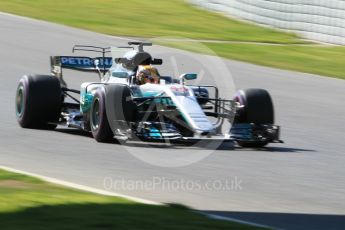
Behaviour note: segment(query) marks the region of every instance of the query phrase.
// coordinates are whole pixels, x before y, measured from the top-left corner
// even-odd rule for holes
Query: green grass
[[[247,61],[258,64],[292,70],[339,78],[341,79],[345,79],[345,47],[323,47],[301,46],[291,45],[285,46],[268,46],[246,45],[224,45],[220,46],[219,44],[205,44],[219,55],[224,57],[243,61]]]
[[[0,230],[16,230],[20,229],[31,230],[43,230],[50,229],[54,230],[71,229],[75,230],[100,229],[186,229],[194,230],[211,229],[234,229],[245,230],[260,229],[226,221],[212,220],[177,205],[164,206],[146,205],[133,202],[121,198],[98,195],[71,189],[47,183],[31,177],[0,170]]]
[[[0,0],[0,10],[16,14],[68,25],[108,34],[141,37],[174,36],[178,36],[199,39],[210,39],[223,40],[246,41],[268,42],[279,43],[292,43],[301,42],[295,35],[287,33],[283,33],[270,29],[259,27],[229,19],[217,14],[208,12],[194,7],[182,0],[125,0],[60,0],[56,1],[46,0]]]
[[[310,46],[295,45],[307,43],[291,33],[286,33],[241,22],[227,18],[219,14],[211,13],[195,7],[182,0],[126,0],[61,0],[57,1],[45,0],[0,0],[0,11],[2,11],[49,21],[112,35],[132,36],[149,38],[166,37],[178,37],[196,39],[219,40],[237,42],[254,42],[284,44],[286,46],[272,46],[256,44],[205,43],[217,55],[227,58],[249,62],[262,65],[322,75],[345,79],[345,58],[344,47]],[[164,44],[189,50],[201,52],[185,43],[179,43],[165,42]]]
[[[345,79],[345,46],[319,46],[283,45],[276,45],[278,46],[268,45],[242,44],[201,43],[202,45],[192,42],[159,42],[159,43],[178,48],[201,53],[206,53],[236,60],[249,62],[262,65],[303,72],[333,77],[341,79]],[[255,77],[255,73],[253,73],[253,77]]]

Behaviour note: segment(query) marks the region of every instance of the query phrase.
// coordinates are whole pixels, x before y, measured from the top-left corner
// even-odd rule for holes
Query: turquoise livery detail
[[[80,108],[82,113],[85,113],[89,111],[91,107],[91,104],[93,99],[93,95],[90,93],[81,93]]]

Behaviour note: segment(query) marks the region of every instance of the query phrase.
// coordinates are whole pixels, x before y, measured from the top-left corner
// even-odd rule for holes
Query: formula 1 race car
[[[159,65],[163,63],[162,59],[154,59],[148,52],[144,51],[144,46],[151,46],[151,43],[129,42],[129,46],[102,48],[103,47],[75,45],[72,51],[84,51],[99,52],[103,56],[93,58],[81,56],[51,56],[51,75],[24,75],[19,82],[16,93],[15,109],[18,122],[22,128],[54,129],[59,125],[84,130],[92,133],[93,137],[99,142],[109,142],[115,138],[120,140],[161,141],[175,141],[184,142],[206,140],[213,140],[236,141],[240,146],[261,147],[272,142],[281,143],[279,136],[279,126],[274,125],[274,113],[272,100],[268,92],[262,89],[251,89],[239,90],[232,100],[220,99],[217,86],[205,85],[193,86],[185,83],[197,78],[197,74],[191,73],[186,73],[176,78],[168,76],[159,76],[158,82],[138,82],[138,69],[143,66]],[[68,88],[62,73],[63,68],[98,73],[100,80],[96,82],[82,82],[80,91]],[[109,57],[105,55],[115,49],[131,49],[119,57]],[[223,132],[224,121],[230,123],[229,128]],[[79,98],[74,97],[73,93],[78,94]]]

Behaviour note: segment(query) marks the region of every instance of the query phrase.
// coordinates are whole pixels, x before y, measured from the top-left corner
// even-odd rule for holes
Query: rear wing
[[[81,71],[101,73],[104,75],[111,67],[113,63],[112,57],[106,57],[105,54],[110,52],[110,47],[103,47],[80,45],[75,45],[72,50],[73,54],[76,51],[82,51],[102,53],[102,57],[95,57],[93,58],[85,56],[51,56],[50,58],[51,72],[54,76],[58,77],[62,85],[66,87],[66,83],[63,79],[63,73],[62,69],[69,69]]]
[[[52,72],[55,70],[64,68],[82,71],[103,71],[104,74],[112,65],[113,61],[111,57],[105,57],[106,53],[110,53],[110,47],[102,47],[83,45],[75,45],[72,50],[73,54],[76,51],[96,52],[102,54],[102,57],[97,57],[93,58],[84,56],[51,56],[51,64]],[[59,71],[54,71],[57,72]]]
[[[51,65],[52,71],[53,71],[57,72],[57,68],[61,70],[62,68],[75,70],[91,72],[95,72],[99,70],[104,71],[105,71],[109,70],[113,63],[113,59],[110,57],[96,57],[94,58],[82,56],[51,56]]]

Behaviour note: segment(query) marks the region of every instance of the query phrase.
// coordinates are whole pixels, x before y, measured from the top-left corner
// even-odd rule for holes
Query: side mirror
[[[184,83],[185,80],[193,80],[197,79],[197,74],[193,73],[185,73],[181,75],[180,76],[179,78],[181,82]]]
[[[113,77],[120,78],[128,78],[129,76],[127,72],[112,72],[111,76]]]
[[[193,73],[185,73],[187,74],[183,74],[183,78],[186,80],[193,80],[197,79],[197,74]]]
[[[193,73],[185,73],[181,75],[180,74],[179,81],[180,79],[180,84],[184,85],[186,79],[187,80],[193,80],[197,79],[197,74]]]

